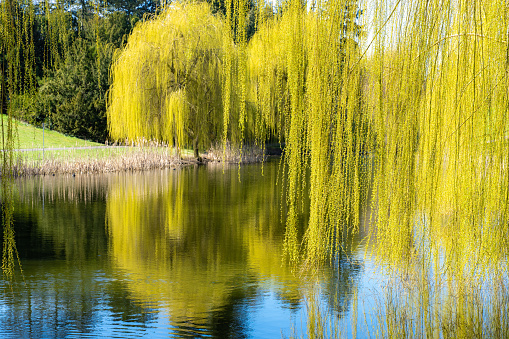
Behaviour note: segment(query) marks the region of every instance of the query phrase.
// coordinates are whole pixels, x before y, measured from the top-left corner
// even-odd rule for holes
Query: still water
[[[363,307],[363,314],[369,313],[369,294],[377,294],[378,283],[359,239],[351,239],[352,249],[345,258],[313,275],[293,270],[283,259],[284,224],[281,220],[284,214],[277,160],[276,162],[238,167],[204,166],[174,170],[71,177],[40,177],[25,179],[16,183],[15,222],[16,238],[22,272],[17,270],[13,284],[1,280],[0,313],[0,338],[145,337],[187,337],[276,338],[306,335],[311,298],[316,298],[321,309],[346,323],[344,335],[351,335],[352,305]],[[353,302],[355,296],[364,300],[360,306]],[[356,325],[360,328],[371,327],[365,323]]]

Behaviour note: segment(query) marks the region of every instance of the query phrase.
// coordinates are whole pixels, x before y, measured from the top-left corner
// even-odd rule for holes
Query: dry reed
[[[237,147],[233,147],[228,141],[225,146],[216,143],[205,153],[204,157],[205,161],[221,162],[228,163],[257,163],[262,162],[267,159],[267,156],[264,149],[254,146],[243,146],[242,149]]]
[[[179,157],[177,150],[167,145],[144,139],[140,139],[135,142],[127,140],[121,143],[127,146],[121,147],[111,147],[95,150],[83,155],[72,149],[61,151],[64,155],[52,153],[51,149],[46,150],[43,160],[41,152],[37,151],[35,156],[26,152],[17,152],[12,170],[14,177],[22,177],[42,175],[83,174],[92,174],[128,171],[141,171],[154,169],[175,168],[203,163],[219,163],[219,162],[240,164],[262,162],[267,158],[263,149],[255,146],[245,146],[241,149],[227,144],[225,148],[219,144],[214,145],[202,155],[203,162],[188,155],[183,155],[183,151]],[[100,154],[103,149],[105,154]]]
[[[103,157],[56,157],[50,154],[45,160],[29,160],[25,161],[20,157],[13,168],[14,174],[18,177],[40,175],[75,174],[89,174],[104,173],[124,171],[136,171],[154,169],[171,168],[175,168],[195,163],[192,159],[182,159],[178,157],[168,149],[162,150],[159,148],[146,148],[137,147],[133,148],[129,148],[124,152]]]

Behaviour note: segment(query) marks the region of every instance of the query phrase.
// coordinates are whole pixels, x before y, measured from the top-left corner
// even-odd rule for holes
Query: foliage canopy
[[[126,138],[133,140],[141,138],[161,140],[182,147],[191,144],[195,147],[208,145],[222,134],[222,95],[221,88],[223,53],[222,47],[225,35],[225,27],[223,21],[211,14],[208,4],[200,4],[173,4],[153,20],[140,23],[133,31],[126,46],[114,63],[112,71],[113,81],[109,95],[108,124],[110,133],[113,139]]]
[[[308,6],[299,0],[284,1],[271,10],[266,4],[235,0],[228,0],[213,7],[203,3],[169,3],[156,18],[138,23],[125,47],[118,53],[112,68],[112,84],[108,99],[108,129],[114,139],[154,138],[179,146],[192,145],[195,150],[217,140],[236,142],[253,141],[261,143],[275,137],[285,144],[284,175],[287,179],[286,195],[287,219],[286,252],[292,258],[320,262],[341,255],[348,233],[360,232],[362,201],[373,201],[367,217],[377,226],[367,241],[377,246],[379,257],[398,264],[410,257],[423,259],[430,251],[435,262],[446,252],[445,262],[459,271],[472,269],[468,254],[474,252],[479,267],[500,266],[507,253],[508,215],[509,59],[508,12],[507,3],[457,0],[363,2],[350,0],[316,1]],[[35,8],[13,0],[2,2],[2,112],[7,112],[7,101],[14,102],[17,95],[33,94],[37,77],[35,49],[40,48],[49,56],[42,62],[42,70],[58,69],[53,80],[42,81],[41,92],[61,118],[78,106],[93,110],[105,103],[94,96],[80,100],[80,89],[96,79],[101,89],[113,46],[122,47],[118,40],[133,22],[116,16],[119,31],[99,28],[86,38],[85,25],[65,26],[84,16],[86,6],[70,15],[45,7],[48,19],[40,24],[45,43],[40,43],[24,23],[33,21]],[[307,203],[309,197],[310,222],[304,235],[298,234],[295,225]],[[12,129],[7,126],[5,146],[12,140]],[[254,23],[256,34],[248,33],[250,23]],[[96,44],[79,45],[85,39]],[[4,155],[4,165],[12,160]],[[81,67],[92,71],[78,73]]]

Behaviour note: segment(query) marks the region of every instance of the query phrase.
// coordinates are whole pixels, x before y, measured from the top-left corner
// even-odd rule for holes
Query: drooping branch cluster
[[[176,4],[169,7],[154,20],[141,23],[134,30],[127,45],[113,65],[113,81],[109,96],[108,123],[111,136],[115,139],[127,138],[134,140],[141,138],[160,140],[182,147],[198,142],[203,144],[212,140],[219,134],[222,126],[222,88],[221,83],[225,27],[222,21],[211,14],[207,4]]]
[[[456,264],[461,255],[477,249],[476,258],[505,256],[506,251],[499,246],[507,240],[508,172],[508,38],[507,34],[508,10],[502,3],[435,0],[431,1],[364,2],[347,0],[319,1],[307,5],[297,0],[290,0],[271,9],[265,4],[258,4],[255,35],[247,42],[243,30],[245,13],[243,4],[227,2],[225,17],[214,17],[206,6],[186,4],[169,6],[161,16],[138,27],[113,69],[114,85],[110,98],[110,131],[116,138],[161,138],[182,147],[198,140],[203,147],[216,139],[240,144],[247,140],[262,143],[275,137],[284,144],[287,221],[286,250],[289,257],[319,261],[339,255],[349,245],[352,234],[362,233],[364,224],[373,223],[369,240],[380,257],[396,261],[433,249],[437,258],[444,249],[454,254],[447,259]],[[309,222],[300,230],[301,214],[309,208]]]

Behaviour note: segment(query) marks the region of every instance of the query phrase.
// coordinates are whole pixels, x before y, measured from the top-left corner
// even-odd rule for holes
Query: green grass
[[[77,149],[74,147],[82,147],[105,146],[102,144],[67,136],[61,133],[47,129],[44,130],[44,148],[43,145],[43,129],[33,126],[21,121],[14,120],[15,128],[15,148],[22,151],[16,152],[16,157],[28,166],[39,166],[41,162],[47,161],[60,163],[71,168],[73,163],[85,161],[91,162],[108,160],[113,161],[123,158],[131,159],[140,155],[140,153],[148,154],[152,157],[162,156],[166,157],[175,155],[176,150],[172,148],[154,146],[132,147],[110,147],[83,149]],[[181,154],[184,159],[192,159],[194,152],[190,149],[182,149]],[[7,121],[6,116],[0,114],[5,125]]]
[[[65,161],[101,159],[119,156],[125,154],[131,153],[135,150],[128,148],[118,148],[110,147],[112,148],[86,149],[74,149],[70,147],[66,149],[46,149],[45,147],[44,154],[41,150],[33,151],[27,151],[19,152],[18,156],[26,162],[29,163],[35,161],[50,160]]]
[[[14,121],[17,130],[14,148],[22,149],[39,148],[43,148],[43,129],[41,128],[35,127],[24,122],[18,121]],[[98,146],[103,145],[98,143],[67,136],[58,132],[45,128],[44,133],[44,148],[76,147],[93,146]],[[3,114],[2,117],[5,125],[7,119]]]

